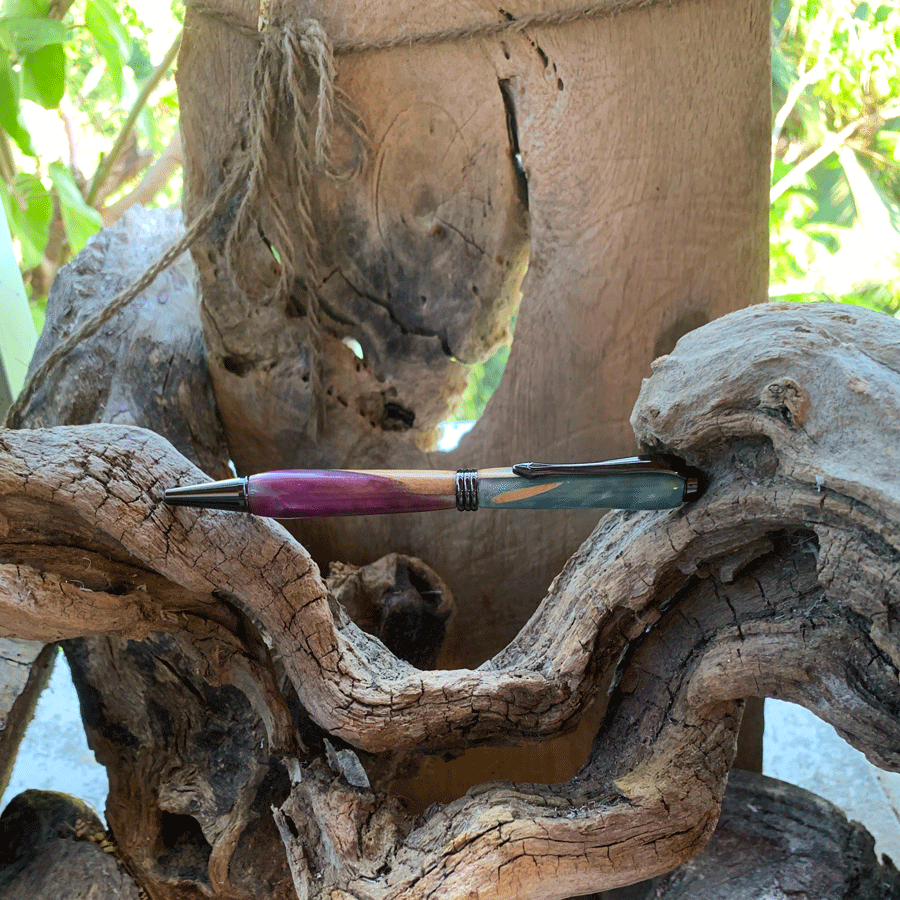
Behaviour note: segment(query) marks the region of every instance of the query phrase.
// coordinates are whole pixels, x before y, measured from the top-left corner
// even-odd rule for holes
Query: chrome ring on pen
[[[459,469],[456,474],[455,489],[456,493],[456,508],[460,511],[474,511],[478,509],[478,478],[476,469]]]

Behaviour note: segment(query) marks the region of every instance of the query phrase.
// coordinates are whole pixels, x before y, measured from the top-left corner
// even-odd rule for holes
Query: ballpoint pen
[[[462,469],[455,471],[413,470],[284,470],[195,485],[168,488],[163,498],[166,504],[245,512],[280,519],[455,509],[466,511],[481,509],[588,509],[592,508],[669,509],[700,497],[704,488],[702,474],[673,455],[655,455],[588,463],[560,464],[526,462],[508,468]]]

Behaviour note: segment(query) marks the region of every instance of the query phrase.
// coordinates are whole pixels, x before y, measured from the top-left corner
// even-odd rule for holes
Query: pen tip
[[[182,486],[165,489],[164,502],[168,505],[215,509],[230,511],[249,511],[247,496],[247,478],[238,478],[189,486]]]

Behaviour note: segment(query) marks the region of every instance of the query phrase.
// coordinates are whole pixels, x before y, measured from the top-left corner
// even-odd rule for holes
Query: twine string
[[[277,255],[279,266],[275,285],[268,298],[270,302],[288,303],[298,277],[303,281],[308,328],[308,360],[312,406],[310,429],[318,435],[324,428],[324,404],[321,400],[323,344],[323,328],[320,311],[320,248],[312,210],[313,180],[316,170],[328,171],[330,164],[330,138],[334,121],[335,97],[335,74],[331,46],[322,24],[314,20],[289,21],[280,27],[267,28],[256,60],[249,109],[250,148],[250,179],[224,244],[231,280],[247,293],[238,254],[254,230],[262,234]],[[296,182],[286,190],[271,179],[269,162],[275,158],[281,125],[290,123],[288,151],[281,151],[296,167],[287,175]]]

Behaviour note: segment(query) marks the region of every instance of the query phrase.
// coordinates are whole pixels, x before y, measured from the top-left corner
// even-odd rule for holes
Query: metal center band
[[[460,511],[474,511],[478,509],[478,478],[476,469],[459,469],[456,474],[455,490],[456,496],[456,508]]]

